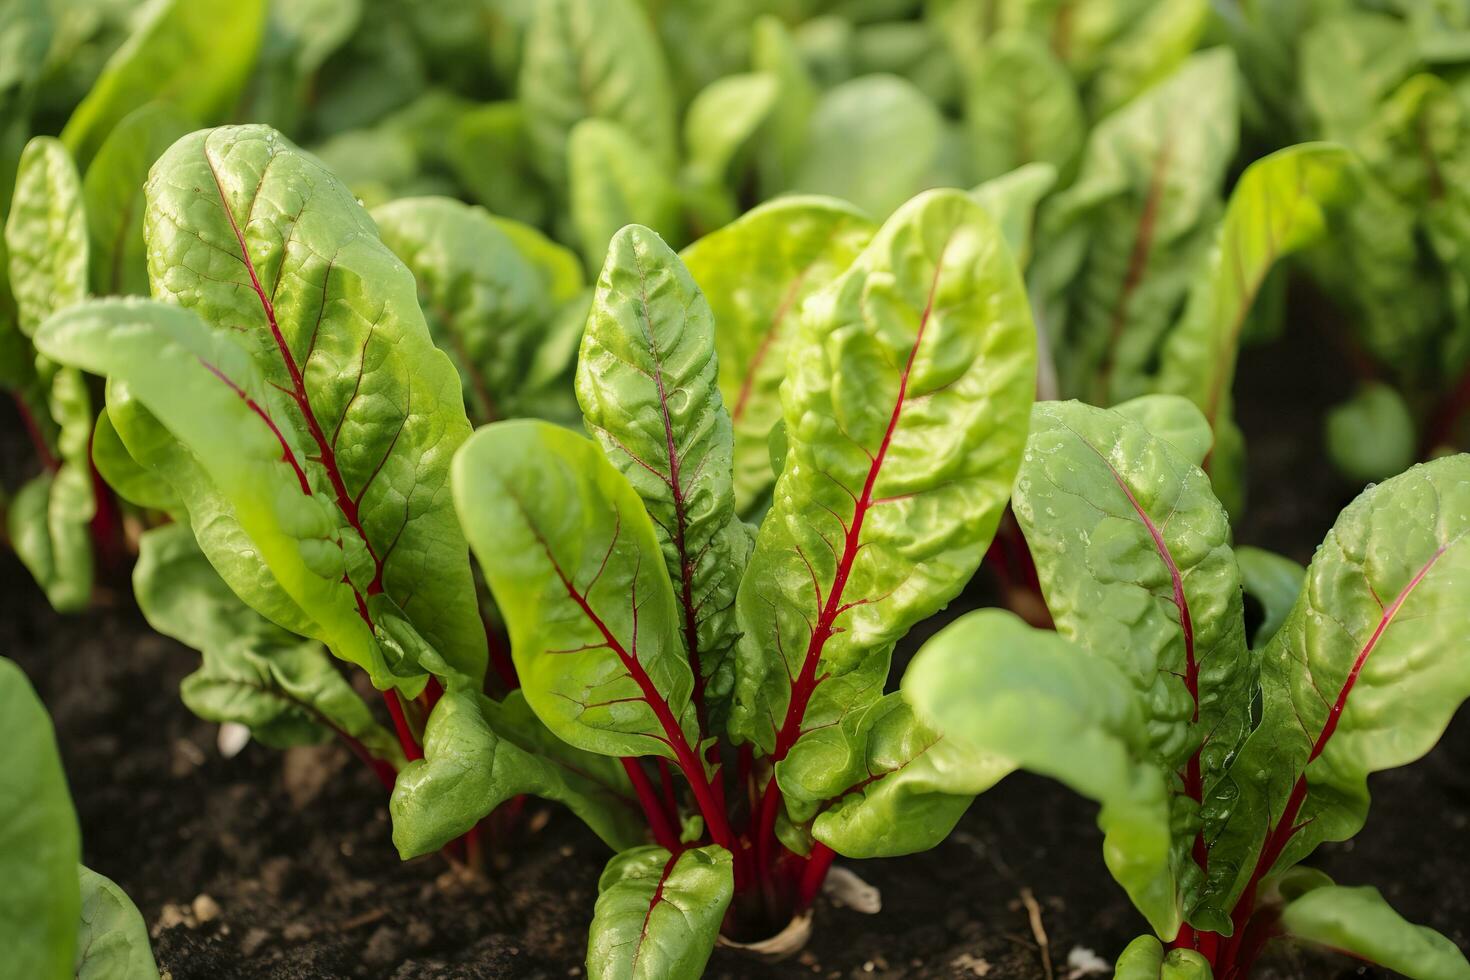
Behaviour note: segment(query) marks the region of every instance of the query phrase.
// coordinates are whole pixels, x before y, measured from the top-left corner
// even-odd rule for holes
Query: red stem
[[[656,843],[673,853],[680,849],[679,836],[675,833],[652,785],[639,760],[631,757],[621,757],[621,762],[637,795]]]
[[[411,762],[423,758],[423,753],[409,725],[396,690],[387,690],[382,693],[392,719],[397,736],[406,758]]]
[[[797,911],[808,908],[819,892],[835,857],[835,852],[828,846],[820,842],[814,842],[811,853],[802,867],[797,897]]]

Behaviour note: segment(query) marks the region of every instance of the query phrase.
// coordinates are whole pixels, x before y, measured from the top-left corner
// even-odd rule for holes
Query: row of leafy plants
[[[1052,77],[1092,133],[1055,159],[951,152],[906,183],[893,160],[863,171],[881,148],[926,146],[917,134],[870,126],[853,108],[898,102],[892,121],[931,117],[874,87],[903,79],[823,75],[822,33],[871,56],[881,38],[934,36],[925,21],[806,20],[795,32],[768,18],[746,33],[757,72],[691,83],[690,66],[663,70],[657,37],[632,5],[538,4],[513,59],[523,80],[502,143],[465,149],[460,162],[530,155],[523,177],[503,198],[472,189],[473,165],[423,183],[428,157],[461,137],[463,103],[430,91],[370,129],[329,132],[340,109],[295,125],[326,140],[315,157],[259,126],[187,133],[199,119],[254,114],[283,12],[234,8],[265,40],[186,106],[151,102],[181,36],[218,42],[199,5],[155,4],[61,131],[25,147],[6,233],[17,316],[15,382],[57,471],[11,509],[12,541],[60,606],[86,603],[95,516],[110,502],[91,465],[121,499],[139,549],[135,593],[151,622],[204,654],[183,692],[192,709],[277,746],[340,736],[391,790],[395,840],[405,857],[442,848],[472,861],[489,815],[522,792],[563,801],[615,849],[593,922],[588,964],[595,975],[697,975],[718,933],[738,942],[799,929],[833,858],[907,854],[941,841],[973,797],[1018,765],[1045,771],[1104,801],[1109,865],[1174,953],[1142,940],[1124,958],[1132,969],[1242,975],[1267,938],[1283,933],[1354,951],[1421,976],[1463,976],[1458,952],[1397,920],[1375,896],[1283,869],[1361,824],[1363,774],[1422,755],[1459,701],[1451,652],[1459,456],[1374,488],[1355,508],[1383,539],[1374,554],[1360,535],[1290,633],[1227,644],[1202,672],[1195,631],[1231,632],[1241,584],[1302,581],[1268,554],[1228,554],[1229,530],[1210,493],[1239,508],[1243,456],[1228,404],[1235,357],[1278,257],[1320,243],[1372,178],[1362,147],[1296,146],[1259,160],[1223,195],[1235,144],[1236,65],[1221,49],[1190,55],[1207,21],[1183,9],[1139,24],[1190,26],[1165,64],[1138,70],[1113,34],[1057,49],[1058,13],[1017,16],[979,48],[996,93],[1020,77]],[[1016,524],[1064,641],[985,612],[950,628],[918,664],[956,662],[884,696],[892,644],[959,593],[991,545],[1018,468]],[[1441,708],[1375,753],[1350,737],[1348,692],[1432,693]],[[1051,455],[1061,500],[1120,490],[1136,541],[1090,512],[1061,527],[1049,502],[1037,518],[1029,466]],[[1352,640],[1362,596],[1336,591],[1352,561],[1383,606],[1354,657],[1307,634],[1334,623]],[[413,147],[405,181],[352,173],[387,137]],[[568,63],[599,73],[599,98],[570,105],[546,82]],[[1058,716],[1058,745],[1015,745],[1033,696]],[[330,657],[361,666],[389,710],[385,728]],[[1188,521],[1164,497],[1152,458],[1201,501]],[[1039,369],[1043,397],[1080,396],[1120,412],[1047,405],[1028,421]],[[1001,60],[1008,47],[1063,64],[1049,76]],[[1071,660],[1031,678],[1022,665],[1069,641]],[[1070,591],[1130,584],[1084,612],[1070,609]],[[1051,428],[1082,432],[1091,456],[1041,442]],[[725,225],[752,198],[796,189],[842,194],[781,198]],[[1082,481],[1076,458],[1114,460],[1111,480]],[[904,83],[946,109],[954,93],[921,76]],[[93,419],[84,371],[106,378],[105,405]],[[586,425],[591,441],[547,422],[492,422],[513,415]],[[680,4],[656,20],[677,52]],[[1432,611],[1446,632],[1409,631],[1418,609]],[[966,130],[930,109],[951,151]],[[1199,540],[1213,541],[1215,572],[1196,573]],[[984,177],[972,194],[913,190]],[[1334,711],[1294,703],[1337,688]],[[483,199],[504,218],[425,190]],[[672,119],[686,101],[683,163]],[[1079,767],[1078,731],[1099,754]],[[935,5],[953,27],[967,7]]]

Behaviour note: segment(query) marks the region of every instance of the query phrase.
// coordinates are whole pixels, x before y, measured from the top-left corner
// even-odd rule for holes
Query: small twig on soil
[[[386,916],[388,909],[380,907],[355,916],[344,921],[337,926],[337,931],[344,932],[353,931],[366,925],[374,923]]]
[[[1049,950],[1049,941],[1043,924],[1041,908],[1029,887],[1023,887],[1020,892],[1020,899],[1027,912],[1032,933],[1041,953],[1045,980],[1053,980],[1054,976],[1052,963]]]

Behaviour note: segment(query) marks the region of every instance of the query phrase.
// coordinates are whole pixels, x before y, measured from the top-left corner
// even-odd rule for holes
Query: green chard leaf
[[[892,645],[915,623],[938,610],[956,595],[978,566],[1000,517],[1015,472],[1035,383],[1035,335],[1019,274],[998,228],[977,204],[960,191],[932,191],[911,201],[893,215],[844,275],[806,302],[788,357],[788,376],[783,386],[787,459],[737,600],[741,639],[737,647],[735,704],[729,728],[741,740],[755,743],[778,764],[802,736],[876,700],[887,675]]]
[[[1134,940],[1119,957],[1115,967],[1114,980],[1212,980],[1213,975],[1207,960],[1196,950],[1175,948],[1166,951],[1158,939],[1152,936],[1141,936]]]
[[[149,295],[146,249],[143,228],[146,207],[144,188],[150,167],[175,141],[197,127],[168,103],[148,103],[122,119],[101,144],[85,175],[83,189],[91,248],[91,290],[98,295]]]
[[[733,435],[717,383],[715,322],[708,303],[681,261],[652,230],[630,225],[614,236],[597,287],[578,362],[576,389],[588,430],[639,495],[652,519],[677,601],[679,630],[695,683],[693,697],[702,736],[721,731],[733,681],[730,652],[736,637],[734,600],[752,545],[751,531],[735,516],[732,471]]]
[[[1075,82],[1042,37],[1027,31],[1005,31],[986,42],[970,72],[966,92],[966,121],[974,158],[975,176],[988,181],[1026,164],[1043,161],[1066,173],[1080,148],[1085,125]]]
[[[693,751],[698,728],[692,696],[693,680],[681,646],[679,608],[654,527],[637,492],[592,441],[543,421],[519,420],[492,424],[477,432],[454,459],[453,495],[467,534],[509,630],[513,657],[528,703],[554,734],[585,751],[615,756],[659,755],[701,768]]]
[[[982,610],[961,617],[925,644],[903,677],[902,692],[923,721],[976,754],[977,765],[994,766],[988,755],[1054,778],[1102,805],[1097,822],[1105,834],[1104,853],[1110,870],[1160,935],[1172,939],[1181,922],[1172,858],[1170,788],[1154,763],[1150,721],[1129,673],[1098,657],[1089,657],[1055,632],[1032,629],[1008,611]]]
[[[810,118],[819,97],[819,91],[787,25],[779,17],[767,15],[756,19],[753,29],[751,61],[754,70],[773,76],[777,82],[777,97],[757,142],[758,168],[761,188],[765,197],[772,197],[790,188],[805,156]]]
[[[1310,889],[1283,904],[1278,925],[1287,937],[1341,952],[1419,980],[1463,980],[1470,977],[1470,963],[1454,943],[1431,928],[1411,924],[1395,912],[1375,887],[1341,887],[1330,883]]]
[[[1146,372],[1212,241],[1226,169],[1236,150],[1235,64],[1228,51],[1212,50],[1191,57],[1178,71],[1100,122],[1090,135],[1076,182],[1052,199],[1042,215],[1035,271],[1042,316],[1057,353],[1062,393],[1107,405],[1150,391]]]
[[[1262,718],[1231,766],[1237,794],[1221,798],[1206,820],[1222,826],[1211,846],[1211,890],[1205,905],[1216,910],[1234,909],[1238,922],[1248,916],[1253,886],[1274,869],[1290,868],[1323,841],[1348,839],[1362,827],[1368,807],[1367,775],[1411,762],[1429,751],[1470,691],[1470,664],[1459,653],[1470,638],[1470,609],[1462,599],[1470,567],[1470,456],[1458,455],[1423,464],[1366,491],[1345,509],[1317,552],[1294,609],[1262,653]],[[1216,877],[1216,865],[1230,873]]]
[[[79,830],[50,719],[22,671],[11,661],[0,658],[0,738],[8,748],[5,764],[0,767],[0,946],[5,949],[6,968],[17,976],[49,980],[71,979],[78,923],[82,909],[78,882]]]
[[[810,836],[846,856],[856,858],[889,857],[930,849],[946,838],[975,797],[1013,770],[1014,764],[998,756],[979,753],[953,739],[946,739],[915,716],[909,704],[894,692],[848,715],[837,725],[813,731],[799,740],[775,771],[791,820],[810,825]]]
[[[172,486],[161,475],[138,462],[125,445],[112,422],[108,409],[104,407],[98,415],[92,439],[92,459],[99,473],[108,486],[121,498],[142,509],[170,512],[182,512],[182,503]]]
[[[811,112],[803,163],[794,176],[791,189],[797,192],[828,195],[849,201],[872,215],[886,217],[911,196],[931,185],[928,179],[940,152],[944,122],[936,106],[909,81],[892,75],[873,75],[846,81],[824,93]]]
[[[87,296],[89,248],[81,182],[71,156],[60,141],[41,135],[30,140],[20,159],[14,193],[4,230],[9,262],[8,274],[22,333],[32,337],[40,323],[52,313],[80,302]]]
[[[683,234],[678,192],[670,173],[628,129],[605,119],[586,119],[574,125],[568,144],[571,218],[589,269],[601,268],[610,240],[619,229],[629,224],[645,224],[675,238]]]
[[[971,190],[971,195],[992,217],[1001,228],[1019,266],[1024,270],[1030,261],[1036,211],[1041,201],[1057,183],[1058,170],[1050,164],[1039,162],[1026,164],[984,182]]]
[[[673,91],[664,57],[647,14],[635,0],[546,0],[538,2],[526,41],[520,79],[521,98],[541,174],[552,188],[566,188],[569,177],[569,143],[573,128],[582,120],[596,117],[618,125],[664,174],[672,172],[677,156],[675,112]]]
[[[1014,508],[1035,561],[1044,594],[1059,631],[1095,657],[1112,662],[1134,686],[1147,719],[1151,758],[1178,786],[1171,803],[1177,830],[1173,845],[1174,872],[1188,896],[1199,890],[1197,863],[1205,842],[1198,836],[1200,803],[1210,797],[1249,729],[1255,666],[1245,643],[1239,571],[1230,545],[1230,524],[1204,473],[1175,447],[1119,413],[1071,402],[1040,404],[1033,413],[1032,432],[1015,489]]]
[[[1387,479],[1405,470],[1416,460],[1419,438],[1412,414],[1402,395],[1390,385],[1375,381],[1362,385],[1351,398],[1330,410],[1325,421],[1325,439],[1328,455],[1343,474],[1351,479],[1366,481]]]
[[[517,400],[526,386],[533,362],[547,339],[559,307],[582,287],[580,264],[575,256],[531,228],[492,216],[481,209],[445,197],[403,198],[375,208],[371,213],[385,242],[413,271],[427,322],[437,344],[448,353],[459,372],[470,417],[478,424],[518,414]],[[539,239],[535,246],[553,262],[570,266],[570,272],[541,265],[538,254],[527,255],[521,242]],[[570,282],[551,282],[553,274]]]
[[[187,524],[171,524],[149,530],[142,537],[132,583],[138,604],[152,628],[203,653],[203,667],[182,680],[181,695],[189,709],[207,721],[244,723],[260,743],[277,747],[326,741],[335,731],[362,746],[375,757],[396,767],[403,761],[397,739],[375,721],[367,706],[337,670],[320,644],[302,641],[241,602],[210,565]]]
[[[1195,466],[1202,466],[1213,446],[1214,436],[1206,420],[1194,404],[1183,396],[1169,395],[1144,395],[1112,407],[1112,411],[1139,424],[1151,434],[1170,444]]]
[[[33,372],[17,371],[24,386],[19,395],[29,402],[38,427],[44,426],[43,440],[55,425],[55,458],[44,459],[47,471],[26,484],[8,517],[9,534],[17,553],[58,612],[84,609],[90,600],[93,577],[92,545],[88,525],[96,512],[89,448],[93,424],[90,393],[80,372],[36,357]],[[49,137],[35,137],[27,145],[19,163],[13,204],[4,227],[19,331],[30,338],[48,315],[81,302],[87,295],[89,250],[81,184],[70,156],[60,142]],[[14,356],[35,357],[18,337]]]
[[[1192,290],[1180,321],[1164,341],[1158,389],[1191,398],[1199,406],[1213,429],[1230,428],[1230,394],[1242,328],[1253,304],[1274,264],[1281,258],[1311,245],[1326,233],[1326,211],[1342,199],[1350,184],[1346,178],[1352,156],[1339,146],[1318,143],[1288,147],[1248,166],[1233,191],[1213,246]],[[1227,467],[1234,461],[1211,460],[1212,471],[1223,461]]]
[[[124,892],[111,880],[81,865],[79,869],[81,898],[80,928],[77,933],[74,972],[75,980],[158,980],[159,974],[150,945],[147,927],[137,908]]]
[[[424,733],[424,758],[409,763],[397,777],[390,803],[394,843],[404,859],[433,852],[471,830],[500,804],[525,792],[564,803],[615,850],[641,842],[643,815],[625,773],[614,760],[573,749],[550,734],[530,710],[519,690],[500,705],[452,680],[430,714]]]
[[[381,242],[368,215],[320,164],[266,127],[231,127],[197,132],[180,141],[155,165],[149,183],[146,227],[153,294],[166,302],[117,300],[92,303],[54,316],[37,340],[47,356],[110,377],[146,410],[127,412],[110,396],[109,415],[134,459],[165,473],[184,500],[206,555],[241,597],[278,624],[326,643],[335,655],[368,668],[380,688],[393,684],[372,632],[375,606],[397,604],[455,668],[474,677],[484,674],[485,641],[463,538],[445,490],[451,453],[469,433],[458,378],[446,356],[434,348],[419,308],[412,274]]]
[[[226,116],[241,92],[254,65],[263,35],[266,19],[266,0],[154,0],[141,11],[139,24],[108,61],[95,85],[75,110],[62,132],[61,139],[83,165],[89,164],[110,132],[132,111],[152,100],[165,101],[190,118],[213,122]]]
[[[776,478],[769,461],[769,435],[781,416],[779,387],[786,374],[786,358],[804,302],[846,270],[872,236],[876,227],[856,209],[836,199],[794,196],[762,204],[729,225],[694,242],[680,256],[707,299],[714,316],[720,388],[734,428],[734,490],[737,513],[751,519],[765,506]]]
[[[612,858],[599,881],[599,894],[589,937],[587,968],[589,976],[614,980],[698,980],[718,937],[720,924],[733,895],[732,855],[723,848],[713,845],[672,854],[661,847],[645,846],[621,852]]]
[[[776,104],[780,88],[778,77],[770,73],[757,72],[730,75],[717,80],[701,91],[691,103],[685,117],[684,132],[689,179],[698,186],[725,187],[733,163],[740,152],[764,123]]]

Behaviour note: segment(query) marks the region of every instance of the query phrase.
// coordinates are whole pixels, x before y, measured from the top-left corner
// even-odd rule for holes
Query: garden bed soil
[[[113,583],[111,605],[76,618],[55,616],[14,559],[6,555],[0,627],[4,652],[20,662],[51,711],[82,823],[85,862],[118,882],[135,899],[152,931],[159,966],[172,980],[565,978],[582,975],[586,931],[607,850],[564,810],[533,802],[486,880],[466,879],[437,855],[401,864],[392,848],[384,792],[372,775],[337,745],[278,753],[252,744],[232,760],[219,754],[216,727],[194,718],[178,700],[178,681],[198,662],[195,653],[150,632],[128,600],[125,581]],[[1022,774],[981,797],[950,839],[930,853],[848,865],[882,894],[882,913],[868,916],[819,899],[813,940],[801,955],[778,965],[761,964],[731,950],[718,950],[709,964],[710,977],[988,977],[1009,980],[1068,976],[1072,951],[1090,949],[1108,961],[1145,926],[1103,868],[1095,808],[1051,782]],[[1461,717],[1428,759],[1372,779],[1375,802],[1367,828],[1354,842],[1323,847],[1314,863],[1348,884],[1376,883],[1401,912],[1470,948],[1470,765],[1470,717]],[[1321,408],[1341,394],[1335,375],[1299,337],[1283,348],[1246,355],[1239,411],[1253,457],[1252,507],[1239,537],[1304,559],[1352,491],[1335,480],[1322,459],[1317,431]],[[1338,957],[1287,949],[1276,952],[1257,975],[1273,980],[1387,976]],[[983,574],[948,615],[987,601],[991,588]]]

